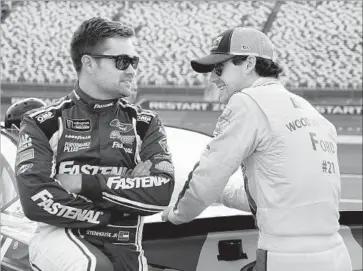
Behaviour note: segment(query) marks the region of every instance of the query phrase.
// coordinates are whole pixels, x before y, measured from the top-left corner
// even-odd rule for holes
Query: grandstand
[[[141,60],[138,78],[139,85],[148,86],[171,86],[200,87],[204,86],[206,79],[203,75],[197,74],[192,71],[189,64],[189,60],[208,53],[210,49],[212,38],[225,29],[239,25],[253,27],[264,31],[276,45],[278,62],[283,66],[285,71],[281,79],[286,86],[293,88],[353,90],[362,88],[362,1],[287,2],[227,1],[131,1],[127,2],[109,1],[25,1],[13,6],[10,13],[1,25],[2,30],[1,45],[1,83],[68,84],[75,80],[75,74],[69,55],[69,44],[73,31],[83,20],[96,16],[117,20],[130,25],[138,30],[138,40],[137,45]]]

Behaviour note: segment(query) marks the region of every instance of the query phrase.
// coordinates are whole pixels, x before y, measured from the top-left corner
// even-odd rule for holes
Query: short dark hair
[[[70,52],[73,65],[77,73],[81,71],[82,66],[81,59],[84,54],[89,53],[99,54],[99,51],[104,43],[105,39],[110,38],[117,36],[126,38],[134,36],[136,34],[132,28],[115,21],[111,21],[98,17],[94,17],[83,22],[74,33],[71,41],[70,48]]]
[[[270,59],[260,58],[262,57],[256,57],[256,61],[255,70],[258,75],[262,77],[271,77],[278,78],[279,76],[283,71],[282,67],[279,66],[279,64]],[[247,56],[235,56],[232,60],[233,64],[235,65],[239,65],[249,57]]]

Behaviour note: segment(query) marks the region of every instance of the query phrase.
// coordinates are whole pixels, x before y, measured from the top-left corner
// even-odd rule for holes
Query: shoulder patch
[[[29,116],[34,120],[37,125],[44,133],[49,140],[52,136],[59,128],[58,118],[62,116],[62,111],[65,109],[70,107],[74,105],[74,103],[71,99],[67,99],[63,98],[50,105],[30,113]]]

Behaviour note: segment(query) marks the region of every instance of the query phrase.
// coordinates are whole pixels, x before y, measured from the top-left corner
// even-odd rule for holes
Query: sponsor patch
[[[110,126],[113,127],[119,128],[120,132],[124,133],[128,133],[129,132],[133,129],[133,125],[131,124],[121,123],[118,119],[114,119],[110,122]]]
[[[218,36],[218,37],[214,39],[212,43],[212,47],[211,50],[213,50],[217,49],[223,37],[224,36]]]
[[[128,241],[130,237],[130,235],[128,231],[119,231],[117,239],[119,241]]]
[[[112,132],[111,130],[110,137],[112,139],[116,139],[120,141],[121,143],[128,144],[132,144],[134,142],[135,138],[135,136],[129,136],[121,135],[121,132],[118,130],[113,130]]]
[[[26,133],[25,133],[21,135],[19,140],[18,147],[18,152],[20,152],[31,147],[32,147],[32,140],[30,136]]]
[[[145,188],[156,187],[161,186],[170,182],[169,178],[155,176],[143,177],[126,178],[121,176],[113,176],[108,178],[107,182],[107,186],[112,189],[122,189],[124,190],[138,188]]]
[[[91,236],[104,237],[111,238],[112,236],[111,237],[112,233],[110,232],[106,232],[95,230],[86,230],[86,234]]]
[[[161,171],[162,171],[173,174],[174,172],[174,168],[172,164],[173,163],[171,163],[167,161],[163,161],[155,165],[155,168]]]
[[[59,174],[91,174],[89,175],[102,174],[107,175],[111,174],[115,175],[124,176],[126,175],[129,169],[125,167],[107,166],[90,165],[86,164],[82,165],[74,164],[74,161],[65,161],[60,163],[59,168]]]
[[[138,115],[137,120],[137,121],[141,121],[146,123],[149,124],[150,124],[150,122],[152,119],[152,117],[148,115],[146,115],[140,114],[142,115]]]
[[[34,158],[34,149],[32,148],[33,149],[29,149],[18,153],[17,158],[17,164],[19,164],[23,162]]]
[[[87,140],[91,139],[91,136],[90,135],[86,136],[78,135],[70,135],[66,134],[65,137],[65,138],[69,139],[82,140]]]
[[[213,132],[213,136],[216,137],[222,133],[224,128],[221,124],[222,123],[218,122],[214,131]]]
[[[241,49],[242,51],[251,50],[251,49],[248,45],[244,44],[241,44]]]
[[[81,142],[83,143],[75,142],[65,142],[64,152],[76,152],[81,150],[88,149],[90,146],[90,142]]]
[[[125,147],[122,143],[115,141],[114,140],[112,147],[113,148],[123,149],[126,153],[132,154],[132,148]]]
[[[168,147],[166,138],[165,137],[157,142],[159,143],[159,144],[166,153],[169,153],[169,149]]]
[[[25,164],[20,167],[17,172],[17,175],[19,175],[23,173],[29,169],[33,167],[33,163],[28,163],[30,164]]]
[[[155,155],[151,158],[162,160],[171,160],[171,155],[169,154],[157,154]]]
[[[35,117],[38,122],[41,123],[42,123],[49,119],[54,117],[54,114],[53,113],[48,111],[49,112],[45,112],[40,114]]]
[[[80,221],[84,221],[95,224],[100,224],[99,217],[103,215],[103,211],[97,211],[77,208],[69,206],[63,205],[61,203],[57,202],[53,199],[53,196],[48,190],[44,189],[30,198],[41,208],[48,213],[66,218]]]
[[[68,119],[67,117],[66,122],[66,129],[78,132],[82,132],[91,131],[91,120],[89,119]]]
[[[225,128],[230,124],[230,119],[232,111],[230,109],[226,108],[225,108],[221,115],[218,119],[218,121],[216,125],[216,127],[213,133],[214,137],[215,137],[222,133]]]
[[[230,122],[228,121],[230,121],[230,117],[232,112],[230,109],[226,108],[225,108],[222,113],[221,116],[220,116],[218,121],[222,120]]]
[[[111,102],[107,104],[96,104],[94,105],[94,109],[99,109],[109,107],[113,105],[115,103]]]

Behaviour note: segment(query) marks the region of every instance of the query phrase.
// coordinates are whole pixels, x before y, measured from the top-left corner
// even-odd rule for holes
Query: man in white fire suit
[[[176,224],[189,222],[220,197],[222,202],[231,207],[242,207],[241,197],[242,179],[240,188],[229,187],[222,193],[231,175],[244,163],[246,170],[246,174],[243,197],[247,197],[251,210],[255,214],[259,231],[259,240],[254,271],[352,271],[349,253],[339,233],[339,222],[340,176],[337,153],[337,135],[335,127],[319,113],[304,99],[286,90],[278,79],[282,70],[274,60],[274,46],[266,35],[255,29],[238,27],[224,32],[215,39],[210,55],[191,62],[192,68],[199,73],[211,73],[211,80],[219,89],[221,102],[227,105],[217,123],[213,138],[202,154],[198,165],[190,176],[175,205],[163,212],[164,219]]]

